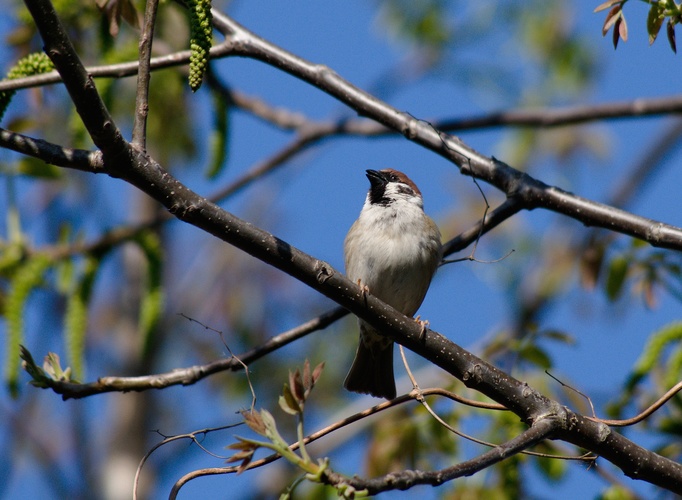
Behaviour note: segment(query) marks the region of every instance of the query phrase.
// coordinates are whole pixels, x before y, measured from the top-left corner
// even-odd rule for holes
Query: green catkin
[[[164,296],[162,283],[163,259],[163,252],[161,242],[157,234],[149,231],[141,234],[135,240],[145,255],[147,262],[147,281],[141,297],[138,326],[142,342],[143,352],[147,353],[153,344],[153,336],[157,326],[163,310]]]
[[[84,376],[85,341],[88,317],[88,307],[95,278],[101,261],[97,258],[90,256],[86,258],[84,269],[75,288],[69,295],[64,320],[65,341],[68,354],[69,363],[72,368],[73,374],[76,379],[82,380]]]
[[[18,269],[11,280],[9,293],[6,298],[4,312],[7,328],[7,340],[5,370],[5,377],[10,394],[15,397],[18,393],[18,382],[20,367],[20,346],[23,342],[24,332],[24,307],[30,294],[42,281],[45,272],[52,262],[46,255],[34,255]]]
[[[7,75],[6,79],[9,80],[46,73],[51,71],[55,68],[53,64],[46,54],[42,53],[32,53],[21,59],[11,68]],[[16,91],[14,90],[8,90],[4,91],[0,91],[0,120],[1,120]]]
[[[190,17],[190,48],[191,52],[189,70],[189,80],[190,88],[195,92],[201,85],[206,71],[208,67],[208,56],[212,41],[212,25],[211,0],[188,0],[187,4],[189,9]]]

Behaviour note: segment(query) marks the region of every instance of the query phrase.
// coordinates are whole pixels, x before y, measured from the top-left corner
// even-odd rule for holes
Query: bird
[[[413,181],[402,172],[393,169],[373,170],[365,170],[370,187],[358,219],[353,223],[344,241],[344,255],[346,276],[361,287],[361,292],[373,295],[408,316],[413,316],[421,305],[442,257],[441,235],[437,225],[424,211],[422,194]],[[354,360],[343,385],[347,390],[390,400],[395,398],[396,392],[393,368],[393,341],[359,318],[359,341]]]

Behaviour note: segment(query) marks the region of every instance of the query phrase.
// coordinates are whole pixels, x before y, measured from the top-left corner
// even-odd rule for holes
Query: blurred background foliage
[[[240,373],[219,374],[191,387],[103,396],[63,404],[56,395],[28,387],[19,366],[18,345],[25,344],[36,359],[55,351],[74,379],[89,381],[105,375],[145,375],[208,362],[247,350],[331,307],[331,303],[249,256],[175,221],[149,223],[161,217],[160,208],[128,186],[7,153],[0,156],[5,216],[0,242],[0,266],[5,393],[0,408],[5,424],[0,440],[5,481],[0,481],[0,496],[11,494],[34,473],[40,477],[39,491],[56,498],[129,498],[133,470],[145,452],[161,438],[150,429],[169,434],[232,423],[251,398],[246,377]],[[398,100],[422,83],[464,89],[484,108],[520,108],[568,105],[585,99],[600,83],[603,54],[576,20],[575,6],[562,1],[492,2],[377,0],[370,2],[374,33],[400,55],[392,66],[379,68],[365,87],[386,101]],[[572,325],[550,325],[542,320],[570,294],[601,294],[616,313],[624,307],[656,308],[663,296],[681,302],[680,256],[598,231],[587,231],[548,215],[538,228],[516,217],[485,237],[486,255],[502,255],[514,248],[514,265],[486,266],[477,276],[502,291],[508,315],[475,344],[476,353],[545,393],[589,414],[587,401],[544,375],[555,368],[556,346],[573,346],[576,341]],[[207,194],[218,192],[252,167],[242,158],[235,160],[239,127],[254,120],[228,100],[210,77],[196,96],[188,87],[186,66],[153,73],[146,148],[159,162],[194,189]],[[440,468],[481,451],[481,447],[452,436],[417,405],[408,405],[363,423],[313,448],[317,454],[334,456],[353,473],[374,475],[404,468]],[[308,430],[369,404],[339,389],[357,342],[354,319],[347,318],[252,365],[249,375],[260,405],[273,407],[289,370],[305,359],[328,362],[308,410]],[[507,129],[495,134],[492,147],[503,160],[544,180],[570,187],[581,182],[586,173],[571,166],[587,157],[598,162],[612,155],[609,132],[601,125],[572,127]],[[135,60],[141,2],[128,0],[59,0],[54,4],[87,66]],[[633,414],[680,379],[682,366],[679,322],[650,333],[647,346],[628,379],[607,396],[611,418]],[[3,121],[6,128],[67,146],[88,149],[94,148],[62,86],[54,85],[17,92]],[[549,483],[561,480],[572,465],[556,460],[518,456],[465,481],[454,481],[432,493],[445,498],[520,498],[533,493],[538,474]],[[240,216],[279,235],[298,223],[294,214],[277,203],[281,191],[316,162],[309,153],[285,166],[289,173],[248,186],[248,194],[220,200]],[[502,442],[522,429],[514,414],[485,412],[434,399],[431,404],[447,423],[485,441]],[[224,463],[191,448],[162,449],[147,465],[142,483],[148,495],[162,498],[182,470]],[[8,70],[19,59],[40,49],[41,43],[24,5],[14,0],[4,13],[2,61]],[[469,182],[447,183],[455,202],[442,207],[439,223],[444,235],[455,235],[483,215],[483,200]],[[186,11],[176,2],[161,2],[154,48],[156,56],[186,49],[189,35]],[[129,136],[132,128],[135,79],[101,78],[95,83],[120,127]],[[645,422],[646,432],[665,437],[656,452],[680,460],[680,396]],[[287,487],[298,472],[278,463],[258,473],[268,481],[241,479],[239,496],[265,499]],[[257,129],[269,151],[293,136],[264,122]],[[628,498],[633,492],[597,467],[603,478],[603,498]],[[435,104],[442,119],[461,116],[455,103],[430,103],[428,93],[416,103]],[[425,378],[459,392],[469,392],[416,362]],[[296,492],[304,498],[335,494],[305,484]],[[218,452],[232,438],[219,432],[205,438]],[[547,442],[541,451],[554,454],[577,454],[559,443]],[[362,468],[338,458],[351,451],[361,458]],[[216,7],[229,13],[244,7],[215,0]],[[219,78],[232,82],[217,60],[212,66]],[[495,48],[501,57],[485,57],[480,47]],[[616,201],[626,209],[639,191]],[[221,489],[228,490],[234,478],[223,477]],[[324,227],[309,228],[324,239]],[[293,433],[284,417],[279,428]]]

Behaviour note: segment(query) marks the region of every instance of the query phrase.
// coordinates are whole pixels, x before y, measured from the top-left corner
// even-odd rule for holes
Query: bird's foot
[[[361,279],[358,279],[357,282],[359,289],[360,287],[360,292],[362,300],[366,301],[367,296],[370,294],[369,287],[366,285],[362,284],[362,283]]]
[[[420,325],[421,331],[420,329],[419,340],[424,342],[426,333],[429,325],[429,320],[421,320],[419,315],[415,319],[415,321]]]

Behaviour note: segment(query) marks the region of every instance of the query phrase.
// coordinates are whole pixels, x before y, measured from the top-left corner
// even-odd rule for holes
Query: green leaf
[[[213,91],[213,107],[214,125],[211,133],[209,145],[210,155],[209,167],[206,174],[209,179],[213,179],[222,172],[227,163],[228,155],[228,141],[230,118],[230,106],[228,100],[219,92]]]
[[[656,4],[652,4],[649,10],[647,18],[647,29],[649,40],[650,45],[654,43],[662,26],[664,19],[659,7],[659,3],[654,3]]]
[[[526,361],[530,362],[539,367],[543,369],[548,369],[552,367],[552,363],[550,358],[544,350],[540,348],[536,345],[528,345],[519,351],[520,357]]]
[[[575,345],[576,341],[574,337],[570,334],[559,330],[547,329],[549,330],[543,330],[538,333],[538,337],[545,338],[560,342],[569,345]]]
[[[600,500],[632,500],[635,498],[630,491],[626,488],[620,485],[612,485],[605,490],[600,497]]]
[[[608,298],[612,301],[614,301],[619,298],[622,293],[625,280],[629,267],[629,259],[623,256],[618,256],[610,261],[606,281],[606,293]]]
[[[27,157],[18,162],[18,173],[28,176],[45,180],[53,180],[60,179],[64,176],[60,168],[35,158]]]
[[[32,379],[30,383],[36,387],[42,388],[46,388],[50,386],[49,383],[50,379],[42,368],[38,367],[31,354],[22,344],[20,347],[20,356],[23,361],[22,364],[23,369],[27,372]]]
[[[260,410],[260,416],[263,424],[265,428],[265,436],[269,438],[273,443],[278,437],[279,439],[279,434],[277,430],[276,422],[274,418],[271,413],[264,409]]]
[[[549,479],[556,481],[560,480],[565,474],[567,470],[567,466],[565,461],[547,457],[539,457],[535,460],[537,465]],[[542,453],[555,455],[562,453],[555,447],[548,443],[543,442],[533,450]]]
[[[54,380],[59,381],[73,381],[71,374],[71,368],[69,367],[62,369],[60,358],[58,354],[50,352],[44,357],[43,368],[44,372]]]
[[[634,367],[632,377],[639,379],[648,374],[656,367],[660,365],[667,346],[671,344],[678,345],[682,340],[682,321],[669,324],[651,335],[648,341]]]
[[[279,398],[278,402],[281,409],[285,412],[291,415],[297,415],[301,413],[302,409],[299,405],[295,397],[294,397],[288,384],[284,384],[283,394]]]

